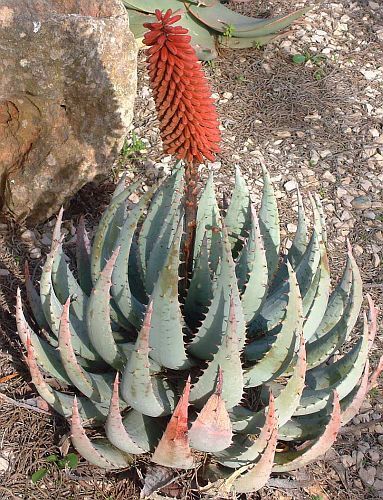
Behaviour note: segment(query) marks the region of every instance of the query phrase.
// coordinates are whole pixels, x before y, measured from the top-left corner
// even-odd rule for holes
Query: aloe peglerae
[[[264,185],[261,205],[257,214],[242,175],[238,169],[231,204],[225,213],[218,208],[211,174],[199,198],[192,276],[186,296],[181,303],[178,291],[182,245],[184,210],[180,201],[184,181],[182,164],[178,164],[173,174],[156,189],[145,193],[137,204],[126,210],[127,198],[138,189],[137,183],[122,190],[122,182],[101,220],[90,249],[83,223],[78,227],[76,279],[64,254],[59,216],[51,249],[43,268],[39,295],[27,281],[29,301],[44,334],[38,336],[25,320],[19,292],[17,299],[17,326],[20,337],[27,349],[27,360],[36,390],[54,409],[71,420],[72,443],[89,462],[110,469],[127,467],[135,454],[151,453],[154,463],[177,468],[198,467],[200,457],[194,450],[209,453],[206,468],[214,494],[230,489],[240,492],[254,491],[265,484],[271,472],[286,472],[312,461],[331,446],[341,425],[350,420],[358,411],[369,386],[368,355],[376,329],[376,309],[370,303],[370,323],[365,316],[357,342],[330,365],[328,359],[343,348],[358,318],[362,300],[362,285],[359,271],[350,248],[342,278],[331,293],[323,213],[318,197],[311,198],[314,225],[309,238],[307,231],[308,223],[300,197],[298,230],[290,250],[281,256],[279,217],[274,191],[267,170],[263,172]],[[89,440],[85,430],[89,425],[104,428],[105,438]],[[58,380],[64,392],[50,386],[45,379],[45,373]],[[258,405],[249,404],[259,392]],[[279,442],[286,450],[274,453]]]
[[[170,9],[183,12],[182,26],[188,29],[192,40],[192,45],[200,60],[213,60],[217,55],[217,47],[238,48],[249,48],[263,46],[285,32],[285,30],[304,15],[311,7],[304,7],[289,14],[270,18],[255,18],[243,15],[232,10],[218,0],[123,0],[129,15],[130,27],[136,38],[141,39],[145,32],[144,24],[155,21],[155,9],[163,10]]]
[[[26,288],[29,304],[40,333],[36,333],[24,316],[20,290],[17,296],[16,316],[18,333],[27,351],[27,361],[36,390],[55,410],[70,420],[72,444],[91,463],[110,470],[128,467],[135,455],[149,454],[154,464],[181,469],[197,468],[205,492],[220,497],[234,492],[245,493],[263,488],[272,472],[285,472],[301,467],[323,454],[333,443],[340,428],[357,414],[365,396],[383,368],[382,360],[370,377],[368,355],[376,333],[377,312],[370,298],[370,318],[364,317],[353,346],[346,347],[362,306],[362,279],[349,245],[344,273],[331,292],[324,211],[318,196],[309,197],[313,223],[311,232],[299,191],[297,232],[288,252],[282,247],[277,202],[268,171],[264,167],[261,207],[254,207],[249,190],[238,168],[229,208],[219,209],[211,173],[199,195],[197,171],[199,161],[213,158],[219,143],[218,120],[198,63],[191,52],[188,35],[182,28],[173,29],[179,18],[169,11],[156,11],[156,21],[147,26],[149,70],[165,147],[180,160],[171,175],[158,186],[145,191],[134,205],[129,199],[141,190],[138,182],[127,187],[122,179],[100,221],[91,245],[82,219],[77,230],[75,273],[64,251],[60,212],[53,234],[51,251],[45,260],[38,293],[26,272]],[[90,440],[87,427],[99,427],[105,437]],[[187,215],[192,193],[195,212],[191,233]],[[45,374],[58,381],[50,386]]]

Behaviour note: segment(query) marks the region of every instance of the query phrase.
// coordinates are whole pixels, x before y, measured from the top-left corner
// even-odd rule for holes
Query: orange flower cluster
[[[173,24],[181,19],[181,15],[174,15],[170,8],[164,15],[159,9],[155,12],[158,22],[143,24],[149,30],[144,36],[144,43],[150,47],[147,51],[147,61],[149,65],[149,74],[154,95],[160,125],[161,135],[166,153],[173,154],[179,159],[183,159],[190,163],[203,162],[205,158],[213,162],[215,153],[219,151],[220,134],[218,126],[218,119],[208,83],[194,50],[190,44],[191,38],[188,34],[188,30]]]

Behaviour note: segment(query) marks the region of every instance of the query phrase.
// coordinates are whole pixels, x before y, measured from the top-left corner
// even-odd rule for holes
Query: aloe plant
[[[217,0],[206,0],[202,1],[192,0],[185,1],[181,0],[122,0],[129,13],[130,27],[136,38],[140,39],[146,31],[142,24],[155,21],[155,9],[163,10],[170,9],[177,11],[181,9],[184,13],[181,25],[188,30],[192,38],[192,44],[200,60],[211,60],[217,56],[217,44],[229,48],[245,48],[258,47],[266,44],[274,39],[279,35],[295,21],[300,18],[308,11],[310,7],[301,8],[291,14],[269,18],[254,18],[237,13],[226,7]]]
[[[290,250],[281,253],[279,218],[275,195],[268,172],[264,169],[262,200],[258,215],[239,169],[229,208],[224,212],[218,208],[211,174],[199,199],[193,253],[193,268],[186,292],[179,289],[184,231],[184,208],[180,202],[184,188],[184,166],[180,161],[173,174],[158,187],[143,194],[138,203],[127,209],[128,198],[140,188],[137,183],[126,188],[122,180],[100,222],[91,246],[82,220],[77,231],[76,273],[64,253],[61,232],[62,211],[54,230],[52,247],[43,267],[39,293],[33,287],[27,274],[28,301],[42,332],[38,335],[26,320],[18,290],[16,314],[18,333],[27,350],[27,361],[35,388],[48,404],[70,420],[72,442],[77,451],[92,464],[109,469],[127,468],[136,455],[150,453],[153,463],[181,469],[196,467],[208,483],[203,490],[214,495],[255,491],[264,486],[272,472],[285,472],[302,466],[324,453],[333,443],[340,428],[357,413],[369,386],[368,354],[376,331],[376,310],[370,299],[370,322],[364,314],[362,330],[353,346],[340,355],[358,318],[362,302],[362,281],[350,247],[342,278],[331,293],[324,216],[319,197],[310,198],[314,222],[310,237],[302,199],[298,196],[298,228]],[[90,439],[85,429],[96,426],[106,437]],[[54,387],[48,384],[45,374],[57,381]],[[326,363],[336,353],[335,362]]]

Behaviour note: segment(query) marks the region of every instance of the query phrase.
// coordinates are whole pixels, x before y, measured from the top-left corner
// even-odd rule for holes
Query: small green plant
[[[318,81],[322,79],[326,75],[323,65],[324,61],[327,59],[325,55],[321,54],[312,54],[307,51],[303,53],[296,54],[292,56],[292,60],[294,64],[305,64],[310,61],[314,66],[318,66],[313,75],[314,79]]]
[[[380,394],[380,391],[378,387],[372,387],[369,392],[369,396],[373,399],[377,398]]]
[[[304,64],[310,61],[315,65],[320,65],[325,59],[326,61],[326,56],[322,54],[310,54],[310,53],[306,51],[303,53],[293,55],[292,60],[295,64]]]
[[[135,132],[132,132],[131,137],[130,139],[126,139],[123,146],[121,150],[121,157],[125,160],[136,156],[136,153],[138,153],[145,149],[146,147],[145,143],[140,139],[138,137]]]
[[[229,38],[233,37],[235,30],[235,26],[231,24],[228,24],[225,29],[223,33],[223,37],[224,36],[228,38]]]
[[[31,479],[32,483],[36,484],[44,478],[48,474],[52,472],[55,467],[61,470],[66,469],[76,469],[78,465],[78,456],[74,453],[70,453],[61,458],[55,454],[50,455],[45,458],[46,466],[39,469],[32,474]]]

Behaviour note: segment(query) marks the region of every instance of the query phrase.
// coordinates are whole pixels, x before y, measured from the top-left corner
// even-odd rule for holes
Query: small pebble
[[[365,484],[368,486],[372,486],[374,483],[376,475],[376,468],[372,466],[368,466],[365,468],[361,467],[358,472],[360,478],[363,482]]]
[[[359,196],[354,198],[351,202],[351,204],[354,209],[361,210],[365,210],[371,208],[371,200],[369,197],[365,196]]]
[[[323,173],[322,178],[332,183],[335,183],[336,181],[336,177],[328,170]]]
[[[371,211],[367,211],[363,213],[363,217],[369,220],[374,220],[376,219],[376,215],[375,212]]]
[[[25,230],[20,236],[22,240],[27,241],[25,242],[30,242],[35,241],[35,234],[30,230]]]
[[[360,245],[354,245],[353,250],[354,250],[354,254],[357,256],[359,256],[363,254],[364,250]]]
[[[288,192],[291,192],[297,189],[297,182],[294,180],[289,180],[291,181],[287,181],[284,185],[284,189]]]
[[[374,462],[374,463],[379,461],[380,459],[380,455],[378,451],[371,449],[373,450],[369,450],[367,454],[371,461]]]
[[[38,247],[34,248],[30,251],[30,257],[33,259],[37,259],[41,258],[41,251]]]
[[[342,463],[344,467],[348,468],[355,464],[355,462],[353,458],[349,455],[343,455],[341,458]]]
[[[295,224],[291,223],[290,223],[288,224],[287,225],[287,229],[289,233],[295,233],[297,230],[297,226]]]

